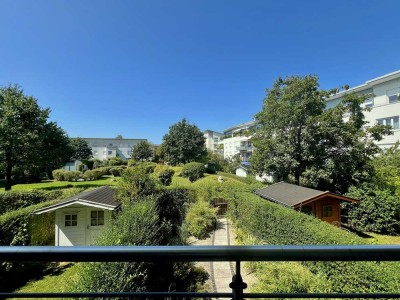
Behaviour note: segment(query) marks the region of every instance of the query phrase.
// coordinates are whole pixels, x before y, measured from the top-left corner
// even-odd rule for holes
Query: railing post
[[[229,286],[232,290],[233,298],[233,300],[243,300],[243,290],[247,288],[247,284],[244,282],[243,282],[240,271],[240,261],[236,261],[236,274],[234,274],[232,278],[232,282],[229,285]]]

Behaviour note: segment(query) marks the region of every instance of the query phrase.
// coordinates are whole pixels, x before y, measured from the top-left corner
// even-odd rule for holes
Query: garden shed
[[[322,220],[337,226],[341,226],[341,212],[340,203],[343,201],[353,203],[359,203],[359,200],[354,199],[340,195],[327,191],[321,191],[296,185],[283,182],[279,182],[268,187],[257,190],[255,193],[263,198],[271,201],[294,209],[314,216]]]
[[[105,228],[110,224],[113,212],[117,210],[120,206],[119,202],[115,200],[115,189],[108,186],[104,186],[90,191],[86,191],[53,205],[34,211],[37,215],[45,213],[55,212],[55,246],[88,246],[93,245],[96,239]]]

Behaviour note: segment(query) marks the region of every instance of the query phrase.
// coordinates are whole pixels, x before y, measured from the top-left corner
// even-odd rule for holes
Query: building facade
[[[345,94],[354,92],[355,93],[371,94],[372,96],[364,102],[363,107],[369,107],[371,111],[365,111],[364,113],[366,122],[367,120],[370,126],[375,124],[392,125],[393,135],[387,136],[376,144],[382,148],[387,148],[393,146],[396,142],[400,140],[400,128],[399,124],[400,110],[400,70],[365,82],[364,84],[346,90],[332,96],[326,101],[326,109],[332,108],[339,104],[342,101]]]
[[[81,138],[88,142],[89,147],[92,149],[93,159],[106,160],[115,157],[120,157],[124,160],[130,159],[131,155],[131,148],[135,145],[142,141],[147,141],[147,139],[129,139],[107,138]]]
[[[223,149],[219,149],[219,143],[221,139],[224,135],[225,134],[221,133],[215,131],[209,130],[204,131],[205,143],[206,149],[207,149],[215,153],[223,153]]]

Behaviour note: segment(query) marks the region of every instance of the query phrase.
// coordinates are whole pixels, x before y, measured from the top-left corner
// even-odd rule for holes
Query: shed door
[[[99,209],[88,209],[87,218],[87,228],[86,241],[86,245],[94,245],[97,238],[101,233],[103,230],[105,226],[105,215],[107,212],[103,210]]]

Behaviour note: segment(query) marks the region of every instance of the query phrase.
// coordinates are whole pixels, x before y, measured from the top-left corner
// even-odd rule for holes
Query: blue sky
[[[0,0],[0,86],[18,82],[28,95],[35,96],[42,107],[51,107],[51,117],[72,137],[114,137],[120,133],[127,138],[146,138],[158,144],[170,126],[184,117],[202,130],[210,129],[220,131],[233,125],[251,120],[261,107],[265,92],[279,76],[315,74],[319,76],[321,88],[331,88],[347,84],[354,86],[371,79],[400,69],[400,0],[284,1],[190,0],[141,1],[27,0]]]

